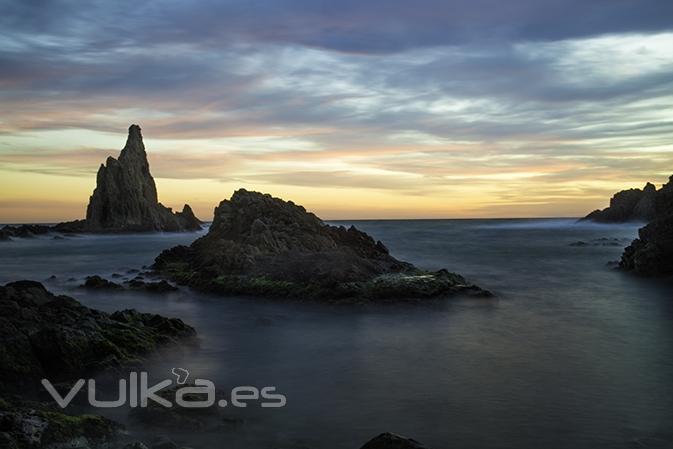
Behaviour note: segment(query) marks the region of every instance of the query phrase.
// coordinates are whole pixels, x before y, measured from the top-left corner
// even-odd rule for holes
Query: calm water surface
[[[150,264],[162,249],[194,240],[195,234],[177,234],[79,237],[64,240],[36,239],[0,243],[0,282],[29,279],[42,280],[53,291],[69,294],[89,306],[109,311],[131,308],[180,318],[197,328],[201,345],[192,351],[154,358],[146,367],[158,378],[170,378],[170,366],[189,368],[192,376],[211,379],[221,388],[239,385],[274,386],[289,399],[285,409],[249,409],[229,413],[245,415],[243,424],[215,432],[172,434],[178,442],[194,447],[356,449],[379,432],[390,431],[409,435],[436,449],[449,448],[630,448],[646,442],[654,447],[671,447],[673,435],[673,287],[669,282],[643,280],[611,270],[605,263],[619,258],[621,246],[570,246],[574,242],[603,238],[630,239],[636,236],[637,226],[574,225],[571,220],[436,220],[428,221],[359,221],[356,226],[384,242],[394,255],[428,269],[447,268],[496,293],[496,299],[458,299],[419,306],[329,306],[237,298],[215,298],[184,290],[164,297],[137,293],[95,294],[76,289],[85,275],[121,273]]]

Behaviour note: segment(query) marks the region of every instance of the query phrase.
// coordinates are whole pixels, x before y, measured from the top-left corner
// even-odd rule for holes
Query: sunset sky
[[[83,217],[99,164],[123,148],[129,123],[140,124],[161,202],[176,209],[189,202],[201,219],[210,220],[213,207],[239,187],[267,192],[302,204],[324,218],[427,218],[577,216],[606,205],[615,190],[664,182],[673,172],[673,1],[669,0],[468,0],[404,0],[132,1],[0,1],[0,223],[59,221]]]

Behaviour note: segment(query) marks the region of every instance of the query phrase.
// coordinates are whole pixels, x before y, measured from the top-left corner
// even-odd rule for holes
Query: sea
[[[148,267],[162,250],[192,241],[202,234],[95,235],[58,239],[47,237],[0,242],[0,283],[30,278],[44,283],[51,291],[72,296],[85,305],[110,312],[129,308],[179,318],[196,328],[199,344],[151,357],[142,367],[155,379],[170,378],[173,367],[187,370],[192,379],[209,379],[225,392],[239,386],[272,387],[288,401],[283,408],[264,408],[252,403],[245,408],[226,408],[222,425],[197,431],[174,428],[148,428],[132,420],[127,410],[104,409],[93,411],[126,423],[129,437],[163,434],[182,445],[195,448],[288,449],[356,449],[381,432],[392,432],[411,437],[434,449],[576,449],[673,447],[673,283],[669,280],[643,279],[613,268],[624,247],[637,235],[638,224],[610,225],[578,223],[573,219],[520,219],[512,220],[383,220],[340,222],[332,224],[353,225],[385,243],[394,256],[430,270],[445,268],[494,293],[493,298],[453,298],[417,304],[379,305],[333,305],[299,301],[211,296],[183,288],[170,294],[91,292],[78,287],[86,276],[96,274],[121,281]]]

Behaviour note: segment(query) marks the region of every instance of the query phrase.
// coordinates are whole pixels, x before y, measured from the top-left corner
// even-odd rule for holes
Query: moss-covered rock
[[[65,296],[56,296],[47,291],[40,283],[31,281],[19,281],[0,287],[0,367],[0,390],[15,390],[21,386],[24,393],[39,389],[39,380],[46,377],[53,383],[67,381],[93,374],[110,367],[118,367],[136,363],[138,359],[156,350],[161,346],[182,341],[195,335],[195,330],[180,320],[129,310],[109,314],[85,307],[72,298]]]
[[[301,206],[261,193],[237,190],[230,200],[223,201],[215,210],[214,220],[207,235],[197,240],[190,246],[178,246],[162,252],[155,261],[154,269],[177,282],[203,290],[223,294],[239,294],[270,297],[285,297],[329,301],[360,301],[413,300],[442,297],[463,293],[487,296],[488,292],[468,283],[460,276],[446,271],[426,272],[393,257],[382,243],[353,227],[347,228],[328,225]]]
[[[74,448],[109,448],[116,441],[122,426],[115,422],[100,416],[87,414],[74,416],[65,414],[46,405],[37,403],[10,402],[4,400],[0,402],[0,444],[7,448],[26,449],[44,448],[49,449]]]

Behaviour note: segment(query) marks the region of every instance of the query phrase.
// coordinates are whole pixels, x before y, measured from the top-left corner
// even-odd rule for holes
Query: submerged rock
[[[165,280],[150,282],[142,280],[139,276],[125,283],[129,286],[129,288],[136,290],[143,290],[150,293],[167,293],[179,290],[179,289]]]
[[[647,225],[639,230],[639,238],[635,239],[624,251],[620,263],[620,268],[646,276],[668,276],[673,275],[673,175],[667,183],[657,193],[655,208],[656,214],[653,220]]]
[[[207,291],[225,294],[238,294],[330,300],[393,300],[434,298],[458,293],[489,295],[486,291],[470,284],[462,277],[444,270],[433,272],[424,271],[391,256],[383,244],[353,227],[347,228],[328,225],[301,206],[268,195],[241,189],[235,192],[231,199],[222,201],[216,209],[213,222],[207,235],[197,240],[190,246],[180,246],[164,251],[155,259],[154,270],[179,282]]]
[[[23,224],[25,225],[13,226],[7,225],[0,229],[0,240],[9,240],[12,238],[33,238],[40,235],[48,234],[51,230],[50,226],[45,225]]]
[[[190,207],[186,204],[181,212],[177,213],[159,203],[155,183],[150,171],[139,125],[130,125],[128,139],[117,160],[109,156],[105,164],[100,166],[97,176],[97,185],[90,199],[85,222],[86,230],[96,232],[170,231],[201,230],[200,222],[194,215]]]
[[[574,247],[597,246],[621,246],[629,241],[629,239],[611,238],[607,238],[603,237],[603,238],[592,239],[591,241],[577,241],[568,245]]]
[[[93,275],[86,278],[84,283],[80,287],[92,290],[120,290],[124,288],[119,284],[112,282],[97,275]]]
[[[183,431],[215,431],[221,428],[224,416],[224,409],[216,404],[206,407],[191,408],[185,407],[173,407],[169,408],[155,402],[149,402],[147,407],[132,409],[129,416],[132,422],[141,426],[145,429],[155,429],[168,430],[179,429]],[[157,392],[157,396],[174,404],[176,403],[176,393],[183,388],[192,388],[196,385],[191,384],[178,385]],[[181,396],[183,401],[203,401],[206,397],[201,393],[186,393]],[[219,391],[215,393],[218,400],[223,399],[228,400],[228,395]]]
[[[91,290],[111,291],[140,290],[152,293],[166,293],[176,291],[179,289],[166,280],[152,281],[147,281],[143,280],[142,276],[137,276],[130,280],[124,282],[124,285],[110,281],[97,275],[93,275],[86,278],[84,283],[79,287]],[[115,276],[113,273],[112,277],[121,277],[121,275]]]
[[[96,373],[104,368],[117,367],[132,363],[163,345],[179,342],[195,335],[194,329],[179,320],[131,310],[127,310],[110,314],[85,307],[72,298],[65,296],[56,296],[46,290],[42,284],[32,281],[18,281],[0,287],[0,364],[3,368],[0,372],[0,389],[14,390],[22,385],[29,389],[38,387],[40,379],[46,378],[53,382],[65,382]]]
[[[391,433],[383,433],[366,443],[361,449],[426,449],[428,448],[415,440]]]

